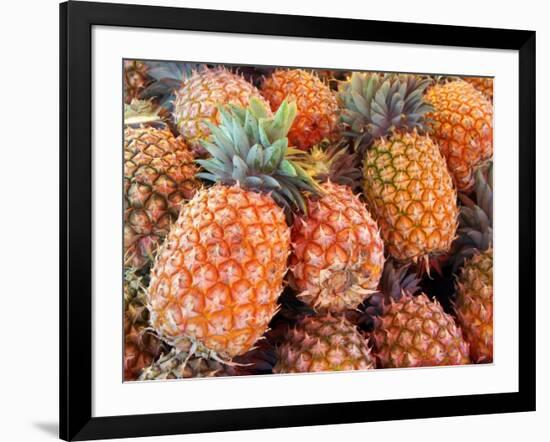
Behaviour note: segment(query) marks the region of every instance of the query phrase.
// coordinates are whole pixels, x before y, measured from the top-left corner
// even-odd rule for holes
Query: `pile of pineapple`
[[[142,380],[451,365],[493,362],[492,202],[493,108],[491,79],[383,73],[225,66],[125,60],[124,197],[125,335],[124,380]]]

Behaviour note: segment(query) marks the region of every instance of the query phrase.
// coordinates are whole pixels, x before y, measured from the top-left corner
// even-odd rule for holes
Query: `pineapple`
[[[470,356],[475,363],[486,362],[492,362],[493,358],[493,259],[492,248],[471,257],[465,262],[457,281],[457,298],[455,304],[455,309],[458,321],[464,331],[465,339],[470,343]]]
[[[381,275],[384,261],[383,244],[376,225],[362,202],[352,192],[361,175],[361,170],[355,166],[356,153],[349,153],[347,144],[343,141],[333,144],[326,140],[309,151],[291,150],[290,158],[294,159],[316,181],[321,182],[322,196],[308,198],[307,203],[308,207],[307,216],[296,216],[292,232],[292,254],[290,260],[292,286],[299,292],[300,299],[318,311],[328,310],[334,313],[340,313],[349,308],[354,308],[376,288]]]
[[[134,102],[126,108],[126,126],[124,132],[124,261],[126,266],[140,269],[151,263],[156,250],[168,232],[169,226],[177,217],[182,202],[192,197],[199,186],[199,182],[195,177],[197,170],[192,152],[180,137],[175,138],[162,122],[160,117],[145,103]]]
[[[132,100],[141,98],[142,93],[152,81],[151,77],[149,75],[149,66],[145,62],[137,60],[124,60],[124,99],[125,103],[130,103]]]
[[[335,317],[328,315],[323,317],[307,316],[299,321],[295,327],[289,329],[283,342],[278,349],[278,361],[274,369],[274,373],[290,373],[332,371],[366,370],[375,368],[375,360],[368,345],[366,340],[352,324],[342,317]]]
[[[385,368],[456,365],[469,364],[469,346],[462,336],[462,332],[450,315],[446,313],[437,301],[432,301],[423,293],[415,295],[403,288],[396,287],[394,276],[403,277],[392,269],[392,263],[388,262],[384,271],[384,279],[383,290],[385,297],[385,303],[381,315],[376,320],[376,326],[372,334],[378,367]]]
[[[158,255],[151,273],[148,297],[152,327],[167,341],[181,351],[227,361],[250,350],[267,330],[269,322],[278,309],[277,300],[283,288],[283,279],[287,270],[287,259],[290,252],[290,229],[286,222],[284,208],[305,207],[300,190],[316,192],[315,185],[306,173],[285,158],[288,141],[286,136],[296,113],[296,105],[284,102],[273,117],[260,99],[252,98],[247,110],[234,106],[220,108],[220,128],[208,123],[211,139],[203,144],[213,158],[199,161],[205,171],[198,176],[217,184],[199,192],[182,209]]]
[[[418,134],[415,129],[413,132],[395,132],[387,139],[382,138],[375,142],[367,152],[364,162],[364,192],[370,208],[378,223],[388,252],[391,256],[400,261],[427,262],[429,256],[447,253],[455,236],[457,225],[458,210],[456,192],[442,156],[437,145],[427,136]]]
[[[298,108],[298,113],[289,134],[290,144],[302,150],[307,150],[325,138],[336,140],[339,136],[339,127],[338,123],[339,107],[336,97],[327,85],[320,80],[316,74],[298,69],[282,70],[278,69],[265,79],[261,87],[262,94],[269,102],[274,112],[286,98],[295,100]]]
[[[208,123],[217,125],[220,121],[220,115],[218,109],[219,105],[237,105],[245,108],[253,97],[263,101],[258,89],[248,82],[240,75],[233,73],[222,67],[210,69],[207,68],[195,71],[190,77],[184,79],[180,88],[176,91],[174,103],[173,117],[179,132],[193,149],[200,153],[204,153],[201,142],[209,137],[210,131]]]
[[[421,98],[430,80],[410,75],[386,75],[353,73],[348,81],[340,85],[340,99],[344,108],[342,119],[348,136],[352,137],[357,151],[363,156],[364,192],[369,208],[380,228],[387,252],[396,259],[404,262],[415,261],[427,265],[430,255],[448,252],[456,231],[456,221],[458,210],[452,181],[438,147],[424,132],[426,122],[425,115],[432,108]]]
[[[448,167],[458,190],[468,192],[473,187],[474,179],[473,175],[474,169],[484,161],[492,157],[493,151],[493,110],[491,101],[466,81],[458,80],[440,84],[436,84],[426,92],[425,100],[433,106],[434,110],[427,115],[432,137],[438,144],[447,162]]]
[[[476,203],[464,196],[460,218],[459,238],[455,244],[455,271],[458,266],[462,265],[456,284],[456,291],[455,310],[458,321],[464,331],[465,338],[470,344],[470,355],[473,361],[488,363],[493,361],[493,262],[492,239],[492,209],[493,201],[492,178],[492,162],[476,170],[475,179],[475,189]]]
[[[473,85],[477,90],[481,92],[493,102],[493,78],[481,77],[464,77],[465,81]]]
[[[364,205],[349,187],[327,181],[321,185],[323,196],[316,198],[309,198],[307,216],[296,217],[292,232],[292,255],[290,261],[294,286],[299,290],[299,298],[307,304],[319,311],[327,310],[336,313],[355,307],[377,288],[384,264],[383,244],[378,231],[378,227]]]
[[[146,306],[145,289],[141,280],[133,271],[129,270],[125,272],[124,287],[124,299],[125,303],[124,324],[125,337],[124,346],[124,380],[129,381],[136,380],[143,368],[152,363],[167,348],[153,332],[147,329],[149,317],[148,311]]]
[[[469,347],[462,334],[451,316],[444,312],[443,308],[435,301],[431,301],[424,293],[417,296],[403,295],[400,301],[390,304],[382,316],[380,325],[373,334],[377,359],[380,367],[387,368],[430,366],[461,365],[469,364]]]

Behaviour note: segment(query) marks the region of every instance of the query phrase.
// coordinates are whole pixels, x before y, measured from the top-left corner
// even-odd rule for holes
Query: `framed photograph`
[[[535,32],[527,31],[80,2],[67,2],[60,5],[61,262],[60,267],[60,438],[82,440],[525,411],[535,410]]]

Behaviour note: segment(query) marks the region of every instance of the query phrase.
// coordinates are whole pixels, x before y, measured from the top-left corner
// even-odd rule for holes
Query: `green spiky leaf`
[[[349,80],[340,85],[339,98],[343,108],[341,119],[345,127],[345,134],[356,139],[355,145],[365,149],[376,139],[387,136],[391,130],[411,130],[415,128],[422,132],[426,124],[425,115],[432,109],[430,105],[422,100],[423,94],[429,83],[428,79],[423,80],[413,75],[403,75],[391,74],[383,76],[375,73],[360,73],[354,72]]]
[[[211,131],[210,139],[202,144],[213,158],[197,161],[205,170],[198,175],[205,180],[229,185],[238,184],[243,187],[270,193],[279,204],[286,209],[294,208],[305,212],[306,206],[302,192],[319,193],[319,187],[309,174],[287,157],[289,149],[287,135],[296,115],[296,104],[283,102],[273,117],[261,100],[252,99],[247,109],[234,106],[219,107],[220,125],[207,124]]]

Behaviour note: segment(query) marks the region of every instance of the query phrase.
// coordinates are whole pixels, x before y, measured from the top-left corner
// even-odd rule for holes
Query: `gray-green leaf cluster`
[[[459,216],[459,228],[457,232],[458,237],[452,247],[455,249],[453,267],[455,271],[461,266],[465,259],[474,254],[477,250],[484,251],[492,246],[493,228],[493,166],[491,161],[477,168],[475,175],[475,202],[465,195],[459,195],[463,204]]]
[[[287,135],[296,115],[296,103],[283,102],[273,117],[260,99],[252,98],[247,109],[232,105],[219,108],[221,123],[217,126],[207,122],[211,134],[208,140],[201,142],[212,158],[197,161],[205,171],[197,175],[203,179],[227,185],[237,184],[246,188],[270,193],[274,200],[286,209],[297,208],[305,213],[306,209],[302,192],[318,193],[318,187],[309,175],[298,165],[286,158],[289,147]]]
[[[374,73],[362,73],[354,72],[348,81],[341,83],[339,90],[339,98],[342,104],[343,110],[341,119],[347,129],[345,134],[355,139],[356,146],[367,147],[376,139],[387,136],[391,130],[410,130],[417,129],[423,132],[426,121],[425,115],[432,110],[432,106],[423,100],[423,93],[430,83],[429,79],[421,79],[413,75],[401,75],[395,74],[381,75]]]

